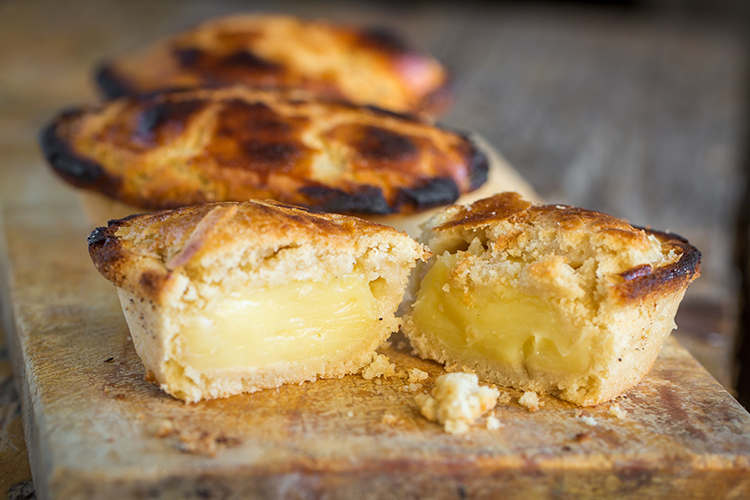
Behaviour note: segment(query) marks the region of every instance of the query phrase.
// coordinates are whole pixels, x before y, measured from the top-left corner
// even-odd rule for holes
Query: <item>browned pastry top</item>
[[[108,97],[145,93],[166,88],[189,88],[205,86],[247,85],[303,88],[330,97],[341,98],[360,104],[370,104],[400,112],[433,112],[446,107],[449,94],[447,72],[435,59],[411,50],[397,37],[386,30],[367,30],[333,24],[323,21],[310,21],[284,16],[262,15],[236,15],[205,22],[192,29],[161,40],[137,53],[122,56],[102,66],[97,75],[97,83]]]
[[[613,273],[610,284],[614,294],[624,301],[639,300],[652,293],[669,294],[686,288],[700,273],[701,252],[678,235],[634,227],[624,221],[603,213],[564,205],[537,205],[523,199],[517,193],[505,192],[476,202],[467,206],[454,205],[428,221],[430,231],[426,233],[427,243],[436,254],[465,245],[477,238],[490,245],[492,251],[514,255],[514,249],[523,246],[537,247],[546,251],[563,253],[569,256],[573,265],[586,253],[599,255],[599,274]],[[534,238],[536,245],[529,245],[529,238]],[[644,262],[637,265],[632,262]]]
[[[487,180],[487,159],[468,138],[409,115],[401,115],[371,107],[358,107],[342,101],[322,100],[301,91],[262,90],[243,87],[159,92],[152,95],[120,98],[95,107],[73,109],[62,113],[41,134],[43,152],[57,173],[73,185],[98,192],[125,203],[148,210],[173,208],[197,203],[267,198],[327,211],[358,214],[410,213],[454,202],[461,194],[474,190]]]
[[[381,247],[406,260],[428,257],[429,252],[407,235],[389,227],[346,215],[314,212],[269,200],[255,200],[242,203],[229,202],[197,205],[110,221],[108,226],[95,229],[88,238],[90,256],[99,272],[117,286],[158,301],[170,287],[177,286],[172,272],[179,271],[197,281],[213,281],[221,269],[249,267],[257,271],[269,266],[276,272],[275,260],[282,255],[305,249],[321,248],[330,259],[341,254],[349,259],[362,254],[369,248]],[[314,271],[301,269],[297,273]]]

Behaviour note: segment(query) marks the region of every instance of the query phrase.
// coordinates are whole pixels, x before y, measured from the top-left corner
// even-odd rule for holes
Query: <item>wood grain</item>
[[[413,498],[428,492],[432,498],[495,498],[501,490],[508,498],[537,497],[617,498],[674,496],[678,490],[699,497],[741,498],[750,494],[750,416],[684,349],[669,341],[648,378],[618,402],[628,413],[623,421],[609,413],[609,404],[585,410],[597,425],[587,425],[576,407],[548,397],[542,410],[532,413],[517,404],[518,392],[502,389],[510,398],[493,412],[505,426],[494,432],[479,427],[465,436],[453,436],[419,416],[412,393],[403,391],[405,380],[393,378],[377,383],[357,376],[292,386],[188,406],[160,392],[157,387],[144,381],[144,370],[134,351],[113,287],[94,270],[86,251],[87,226],[76,204],[7,208],[3,213],[5,252],[2,260],[9,273],[7,296],[13,296],[15,329],[12,335],[15,367],[23,385],[31,463],[40,498],[283,498],[292,493],[294,498]],[[443,370],[439,365],[413,357],[397,345],[384,351],[402,371],[416,366],[430,374],[425,390]]]
[[[43,202],[63,206],[72,200],[72,192],[50,175],[39,156],[35,138],[39,127],[61,107],[95,100],[90,78],[92,66],[102,58],[143,45],[158,36],[181,29],[207,17],[243,10],[284,11],[297,14],[396,27],[417,45],[431,51],[454,71],[458,91],[456,105],[444,123],[476,130],[493,142],[546,199],[607,211],[637,223],[672,229],[686,236],[705,253],[704,275],[690,289],[677,320],[684,340],[727,388],[731,385],[731,353],[737,278],[732,264],[733,220],[741,207],[737,200],[745,177],[737,163],[746,99],[742,91],[748,58],[742,32],[711,19],[650,12],[517,3],[444,3],[250,2],[116,1],[72,0],[68,2],[6,0],[0,3],[0,206],[36,206]],[[10,303],[0,300],[7,321]],[[0,477],[3,481],[12,468],[2,466]],[[12,449],[0,445],[0,454]]]

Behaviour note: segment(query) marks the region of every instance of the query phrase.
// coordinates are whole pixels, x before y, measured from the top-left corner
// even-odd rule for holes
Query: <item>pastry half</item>
[[[385,29],[368,29],[278,15],[234,15],[205,22],[192,29],[164,38],[137,52],[120,56],[102,65],[96,74],[96,81],[106,97],[113,98],[128,94],[141,94],[168,88],[244,85],[272,87],[302,88],[324,96],[344,99],[358,104],[373,105],[400,112],[437,112],[446,108],[450,97],[448,74],[444,67],[433,58],[409,48],[398,36]]]
[[[468,136],[448,130],[418,118],[332,100],[322,100],[304,92],[233,87],[156,93],[148,96],[126,97],[91,107],[83,107],[63,112],[41,132],[41,147],[53,170],[69,183],[84,190],[100,202],[98,208],[107,208],[106,201],[130,207],[130,213],[174,208],[205,202],[271,199],[324,211],[369,216],[415,213],[451,203],[485,183],[488,171],[487,158]]]
[[[190,403],[320,378],[333,378],[356,372],[372,361],[377,347],[401,324],[394,314],[402,299],[411,268],[429,253],[410,237],[395,230],[352,217],[317,213],[273,202],[254,202],[208,204],[118,220],[95,230],[89,238],[89,254],[100,273],[115,284],[136,349],[149,375],[169,394]]]
[[[534,205],[514,193],[504,193],[464,206],[452,206],[430,219],[421,238],[435,255],[421,269],[415,282],[416,298],[402,328],[418,355],[458,368],[473,370],[483,379],[501,385],[551,394],[579,405],[595,405],[611,399],[638,383],[648,373],[664,340],[673,329],[676,310],[690,282],[700,275],[700,252],[679,236],[635,227],[605,214],[562,205]]]

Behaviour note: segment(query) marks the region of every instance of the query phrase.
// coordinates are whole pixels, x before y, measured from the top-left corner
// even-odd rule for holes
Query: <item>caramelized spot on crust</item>
[[[525,200],[517,193],[510,192],[479,200],[470,205],[464,207],[448,221],[434,228],[434,231],[446,231],[459,226],[465,228],[478,227],[506,219],[523,212],[527,209],[532,206],[531,202]]]
[[[620,274],[620,275],[624,281],[630,281],[639,277],[647,275],[651,273],[653,269],[650,264],[642,264],[644,265],[637,266],[631,269]]]
[[[447,178],[426,179],[422,184],[412,188],[399,188],[397,199],[399,206],[426,207],[441,206],[455,201],[460,195],[459,189],[453,179]]]
[[[153,271],[145,271],[140,277],[139,281],[140,285],[145,292],[149,296],[155,295],[161,288],[166,280],[166,276],[157,273]]]
[[[96,140],[106,143],[110,143],[124,149],[136,152],[144,152],[175,140],[188,128],[191,119],[204,109],[207,103],[203,100],[173,100],[168,97],[162,98],[157,96],[139,99],[135,98],[124,98],[122,114],[119,120],[109,122],[96,136]]]
[[[303,117],[282,117],[265,104],[258,102],[250,103],[236,99],[224,103],[217,117],[217,124],[213,139],[207,146],[205,154],[215,158],[220,167],[249,169],[261,174],[261,182],[266,182],[268,172],[289,172],[301,169],[305,171],[309,170],[310,157],[313,150],[305,145],[299,136],[310,121]]]
[[[189,119],[201,110],[205,108],[206,102],[201,100],[186,100],[184,101],[166,101],[158,102],[137,113],[135,130],[133,135],[136,141],[140,142],[153,147],[168,141],[178,136],[185,128]]]
[[[381,189],[375,186],[365,185],[356,187],[347,192],[321,185],[317,186],[303,187],[300,192],[308,197],[310,204],[328,212],[349,213],[388,214],[394,212],[385,198]]]
[[[680,256],[678,260],[669,264],[651,269],[646,273],[639,269],[629,270],[628,274],[634,272],[638,275],[615,286],[618,294],[622,301],[632,301],[641,299],[652,293],[663,293],[672,292],[685,287],[692,281],[700,276],[701,270],[700,262],[702,256],[700,251],[691,245],[681,236],[674,234],[645,229],[647,233],[656,237],[662,244],[662,248],[667,251],[671,250],[677,252]]]
[[[404,135],[395,133],[379,127],[367,126],[362,127],[362,138],[357,141],[356,148],[360,155],[368,159],[372,159],[378,161],[407,161],[414,158],[418,153],[418,149],[414,142]]]
[[[276,78],[287,72],[283,65],[275,62],[266,60],[251,52],[241,49],[222,55],[210,53],[195,47],[183,47],[173,51],[180,67],[198,75],[208,84],[230,84],[236,82],[245,82],[258,84],[264,83],[277,83],[275,80],[271,82],[270,78]]]

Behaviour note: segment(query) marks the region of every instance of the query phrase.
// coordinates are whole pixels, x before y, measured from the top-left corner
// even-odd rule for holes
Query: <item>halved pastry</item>
[[[42,149],[54,170],[66,181],[88,192],[89,207],[108,212],[107,202],[126,206],[124,215],[206,202],[269,199],[326,211],[362,215],[408,214],[454,202],[460,195],[474,190],[487,181],[488,160],[469,138],[411,116],[401,115],[370,107],[358,107],[342,101],[321,100],[305,92],[255,89],[235,87],[159,93],[144,97],[126,97],[97,106],[70,110],[59,115],[41,134]]]
[[[164,38],[138,52],[123,55],[103,65],[97,72],[96,81],[106,97],[113,98],[128,94],[141,94],[169,88],[242,85],[303,88],[324,96],[344,99],[359,104],[369,104],[399,112],[436,112],[445,109],[450,99],[448,74],[444,67],[432,57],[412,50],[397,36],[385,29],[365,29],[322,21],[313,21],[278,15],[250,15],[244,14],[209,20],[192,29]]]
[[[111,221],[108,227],[97,228],[89,238],[89,252],[99,272],[116,285],[135,347],[148,373],[167,393],[188,403],[317,379],[337,377],[356,372],[373,360],[376,348],[400,325],[394,313],[402,299],[411,268],[429,253],[410,237],[393,229],[344,215],[313,213],[300,208],[267,201],[208,204]]]
[[[415,279],[416,298],[402,328],[417,354],[463,370],[470,369],[487,381],[519,389],[548,393],[582,406],[598,404],[613,398],[639,382],[649,372],[663,342],[673,328],[676,311],[689,283],[700,275],[700,252],[676,235],[638,228],[605,214],[561,205],[533,205],[514,193],[504,193],[464,206],[451,206],[427,223],[421,241],[429,245],[434,256]]]

